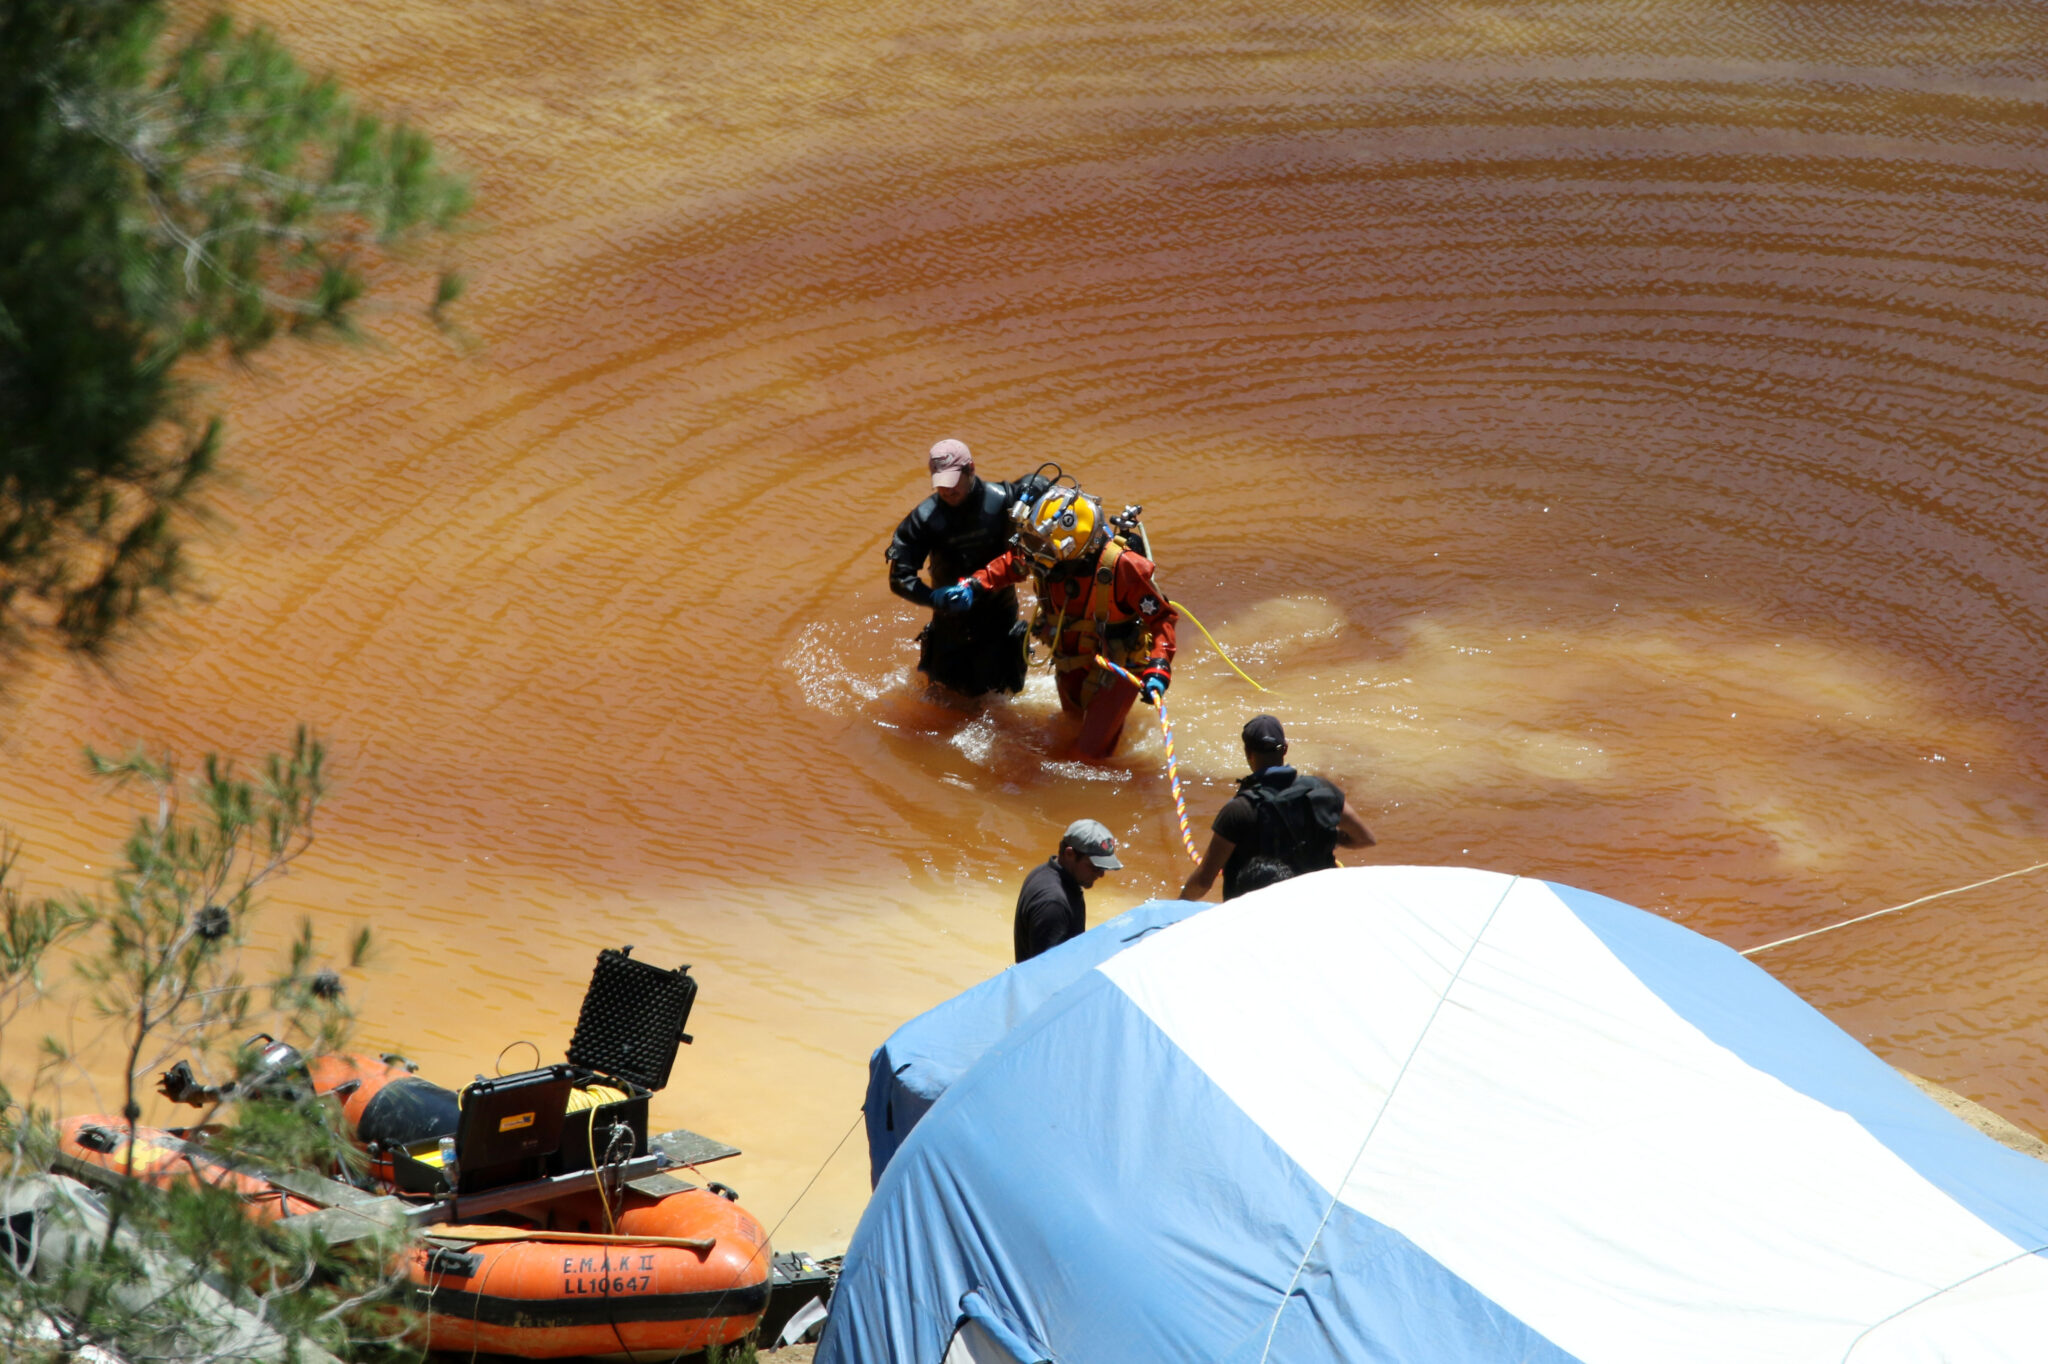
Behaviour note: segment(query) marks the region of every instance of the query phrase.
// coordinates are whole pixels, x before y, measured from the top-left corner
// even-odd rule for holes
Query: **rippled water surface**
[[[915,614],[886,593],[880,546],[922,492],[921,451],[956,434],[1000,477],[1054,457],[1113,503],[1143,502],[1168,585],[1276,695],[1253,694],[1189,630],[1171,699],[1200,820],[1238,772],[1237,726],[1262,707],[1285,718],[1300,761],[1344,784],[1394,862],[1477,864],[1564,880],[1653,908],[1738,947],[2042,860],[2048,312],[2048,24],[2037,4],[1597,4],[1182,7],[1143,5],[778,6],[319,2],[248,5],[378,106],[408,111],[477,175],[482,221],[456,248],[472,279],[463,346],[400,314],[367,349],[273,352],[254,373],[219,375],[242,475],[205,557],[212,599],[167,618],[105,677],[56,665],[25,682],[0,714],[1,807],[47,887],[105,859],[120,821],[78,770],[81,742],[262,751],[308,720],[332,740],[341,785],[278,910],[380,931],[381,966],[354,983],[372,1032],[458,1082],[520,1036],[557,1055],[598,945],[695,965],[704,987],[690,1049],[655,1113],[747,1147],[727,1176],[773,1221],[855,1118],[868,1050],[899,1021],[1005,965],[1015,883],[1073,817],[1101,817],[1129,841],[1128,868],[1090,897],[1097,918],[1177,885],[1183,873],[1157,736],[1136,727],[1116,767],[1075,769],[1048,756],[1049,685],[985,710],[934,705],[910,684]],[[1879,1053],[2048,1130],[2048,877],[2015,879],[1759,959]],[[842,1245],[866,1193],[857,1135],[783,1229],[785,1245]]]

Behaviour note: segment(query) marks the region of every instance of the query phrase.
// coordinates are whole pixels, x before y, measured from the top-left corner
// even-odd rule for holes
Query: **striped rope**
[[[1156,702],[1164,739],[1168,770],[1181,840],[1190,859],[1198,865],[1202,860],[1192,837],[1181,784],[1178,777],[1173,732],[1163,694]]]
[[[1158,712],[1164,743],[1168,771],[1181,840],[1190,859],[1199,865],[1201,858],[1192,837],[1182,787],[1178,777],[1174,737],[1163,694],[1154,703]],[[1097,653],[1095,660],[1098,665],[1138,687],[1142,695],[1143,684],[1134,674]]]

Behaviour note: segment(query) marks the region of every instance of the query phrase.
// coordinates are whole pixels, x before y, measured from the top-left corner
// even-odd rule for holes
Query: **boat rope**
[[[1202,861],[1192,838],[1181,784],[1178,777],[1173,731],[1164,696],[1160,695],[1156,702],[1164,741],[1168,770],[1179,832],[1184,848],[1192,861],[1198,865]]]
[[[1174,737],[1163,693],[1154,703],[1157,709],[1163,736],[1168,771],[1181,840],[1188,855],[1198,866],[1202,860],[1192,838],[1182,787],[1178,776]],[[1097,664],[1142,690],[1143,683],[1126,669],[1097,653],[1096,660]]]
[[[1409,1051],[1389,1084],[1385,1095],[1343,1176],[1333,1186],[1329,1201],[1315,1231],[1311,1237],[1275,1310],[1258,1364],[1265,1364],[1272,1350],[1281,1317],[1342,1195],[1408,1071],[1463,973],[1505,901],[1522,878],[1516,875],[1511,880],[1485,918],[1436,1001]]]
[[[808,1194],[860,1124],[865,1115],[865,1108],[856,1113],[854,1120],[803,1188],[770,1230],[769,1235],[763,1242],[764,1247],[772,1242],[775,1234]]]
[[[772,1244],[776,1234],[843,1148],[865,1116],[865,1108],[856,1112],[853,1122],[814,1172],[810,1179],[781,1215],[738,1272],[743,1275]],[[720,1306],[736,1285],[728,1285],[714,1301],[711,1309],[703,1315],[716,1318]]]
[[[489,1278],[502,1261],[494,1257],[485,1262],[482,1278],[478,1282],[473,1294],[471,1332],[472,1346],[469,1357],[469,1364],[476,1364],[482,1336],[479,1327],[482,1304],[485,1298]],[[437,1280],[433,1291],[437,1291],[440,1284]]]
[[[1746,957],[1879,917],[1895,913],[1942,898],[2048,868],[2048,862],[2042,862],[1971,883],[1921,896],[1903,903],[1868,913],[1819,928],[1741,950],[1741,954]]]
[[[1195,615],[1186,607],[1177,601],[1169,600],[1168,605],[1178,613],[1185,616],[1192,622],[1227,665],[1256,690],[1265,693],[1270,691],[1242,670],[1227,653]]]

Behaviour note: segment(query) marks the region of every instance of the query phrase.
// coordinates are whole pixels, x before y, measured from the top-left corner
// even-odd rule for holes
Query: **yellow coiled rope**
[[[601,1085],[591,1085],[571,1090],[566,1107],[567,1112],[575,1112],[600,1107],[607,1104],[626,1102],[631,1096],[623,1089]]]
[[[593,1084],[571,1089],[564,1111],[570,1113],[596,1108],[608,1104],[625,1102],[632,1097],[626,1090],[611,1086]],[[458,1094],[458,1106],[466,1095],[465,1091]]]

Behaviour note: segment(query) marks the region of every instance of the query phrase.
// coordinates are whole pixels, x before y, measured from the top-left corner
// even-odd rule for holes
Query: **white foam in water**
[[[1041,769],[1048,774],[1072,780],[1116,783],[1120,784],[1132,780],[1133,772],[1129,769],[1118,769],[1105,767],[1076,760],[1048,760],[1041,763]]]
[[[844,715],[906,684],[913,670],[901,664],[882,672],[864,674],[851,668],[831,641],[848,636],[871,637],[887,623],[881,617],[871,616],[850,632],[842,625],[815,623],[805,627],[784,665],[796,678],[808,704],[831,715]]]
[[[951,736],[950,744],[976,766],[987,767],[997,739],[997,727],[992,716],[985,711],[965,724]]]
[[[904,640],[912,636],[914,621],[902,614],[872,614],[849,628],[818,623],[806,626],[785,662],[810,705],[831,715],[864,714],[879,727],[927,733],[984,771],[1036,770],[1055,780],[1118,784],[1134,780],[1133,766],[1108,766],[1053,756],[1069,730],[1061,724],[1056,674],[1042,666],[1031,670],[1019,695],[968,700],[925,683]],[[1235,741],[1241,717],[1266,699],[1234,675],[1190,622],[1184,622],[1178,663],[1179,685],[1170,703],[1182,765],[1190,773],[1221,763],[1217,771],[1235,768],[1240,754]],[[1305,646],[1336,638],[1347,626],[1342,614],[1325,598],[1292,596],[1267,599],[1234,616],[1208,622],[1241,665],[1263,682],[1273,682],[1291,654],[1298,658]],[[1142,704],[1132,708],[1118,755],[1139,768],[1162,766],[1164,745],[1156,713]],[[1289,699],[1298,705],[1310,697],[1296,685]]]

